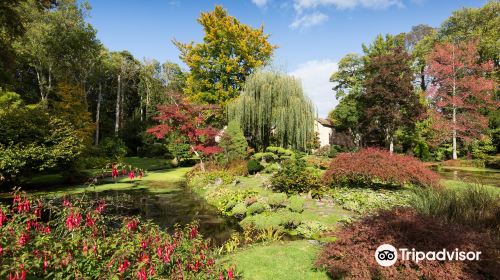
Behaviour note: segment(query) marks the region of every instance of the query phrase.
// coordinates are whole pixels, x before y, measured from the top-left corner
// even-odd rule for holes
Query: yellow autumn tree
[[[184,90],[193,100],[211,104],[224,104],[238,96],[242,85],[247,77],[257,68],[262,66],[269,62],[276,46],[272,45],[268,42],[269,35],[265,34],[262,26],[256,29],[241,23],[235,18],[231,16],[220,6],[216,6],[212,12],[201,13],[198,21],[203,27],[205,36],[202,43],[192,43],[184,44],[174,40],[175,44],[181,52],[180,57],[191,69]]]
[[[56,91],[56,99],[52,105],[55,114],[72,125],[75,130],[78,137],[83,140],[85,144],[90,144],[92,140],[92,136],[94,132],[95,126],[92,120],[91,114],[88,110],[88,107],[85,96],[85,92],[81,86],[76,85],[64,82],[60,82],[57,86]]]

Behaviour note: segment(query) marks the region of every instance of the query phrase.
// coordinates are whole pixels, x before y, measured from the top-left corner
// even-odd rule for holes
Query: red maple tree
[[[432,108],[436,111],[441,118],[441,128],[434,128],[443,132],[443,121],[449,129],[445,129],[446,133],[444,140],[452,140],[453,148],[453,159],[457,159],[457,139],[468,142],[482,134],[487,127],[487,119],[481,112],[485,109],[495,108],[499,105],[493,98],[495,86],[494,80],[489,77],[494,69],[493,61],[480,62],[478,53],[476,40],[462,43],[447,43],[437,44],[428,57],[428,65],[427,74],[433,78],[433,82],[426,92],[430,99]]]
[[[200,105],[192,103],[187,99],[179,95],[173,95],[174,104],[158,106],[159,115],[153,118],[161,123],[147,130],[147,132],[162,140],[168,133],[175,133],[186,137],[194,154],[200,158],[200,168],[204,171],[203,157],[219,153],[222,149],[216,144],[215,137],[219,131],[215,128],[207,124],[207,119],[211,117],[217,108],[212,105]]]

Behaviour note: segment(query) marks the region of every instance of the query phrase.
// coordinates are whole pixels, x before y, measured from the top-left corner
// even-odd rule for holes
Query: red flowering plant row
[[[422,162],[415,158],[410,156],[397,154],[373,148],[368,148],[352,153],[339,153],[331,162],[329,167],[323,176],[323,180],[326,185],[335,186],[375,187],[381,185],[389,185],[398,187],[409,184],[417,186],[428,187],[434,187],[439,186],[439,176],[435,173],[427,168]]]
[[[172,234],[151,223],[142,221],[137,218],[104,215],[106,208],[105,201],[64,200],[56,205],[38,200],[33,200],[24,193],[15,192],[13,203],[9,205],[0,204],[0,279],[26,279],[30,278],[45,279],[235,279],[233,268],[224,269],[214,261],[215,253],[199,233],[196,224],[189,225],[182,229],[176,226]]]
[[[137,178],[141,181],[144,174],[144,171],[141,169],[130,166],[132,165],[128,165],[121,163],[113,163],[107,166],[112,168],[111,169],[111,177],[113,178],[117,178],[121,176],[129,176],[127,177],[131,180],[135,180],[133,179]]]

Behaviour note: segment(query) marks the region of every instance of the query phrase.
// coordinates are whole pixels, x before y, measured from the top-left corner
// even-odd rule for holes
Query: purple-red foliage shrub
[[[439,176],[435,173],[427,168],[422,162],[415,158],[410,156],[397,154],[373,148],[368,148],[356,152],[348,153],[339,153],[331,162],[329,167],[323,176],[323,182],[328,186],[344,185],[351,186],[371,187],[377,184],[388,184],[398,186],[409,184],[426,187],[439,185]]]
[[[443,223],[441,220],[419,214],[413,210],[405,208],[382,211],[377,215],[368,217],[358,222],[349,225],[338,232],[334,233],[337,238],[335,242],[327,244],[323,249],[316,262],[317,267],[325,270],[334,279],[461,279],[495,279],[500,273],[499,245],[497,240],[488,231],[477,229],[464,225],[453,223]],[[391,267],[382,267],[376,262],[374,254],[378,246],[383,244],[390,244],[397,248],[414,248],[418,251],[440,251],[445,248],[449,251],[453,251],[457,248],[461,251],[481,251],[480,261],[432,261],[424,260],[417,263],[413,261],[402,261],[398,255],[398,261]]]

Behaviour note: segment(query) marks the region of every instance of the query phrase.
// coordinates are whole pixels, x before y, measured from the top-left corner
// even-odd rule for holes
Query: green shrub
[[[284,205],[287,199],[287,195],[283,193],[274,193],[269,196],[267,201],[270,206],[274,208],[278,208]]]
[[[107,157],[117,160],[119,160],[123,159],[126,155],[128,150],[126,145],[121,139],[117,138],[105,138],[101,143],[100,145],[102,150]]]
[[[473,226],[491,228],[500,234],[500,194],[481,185],[470,185],[463,190],[447,189],[425,189],[415,190],[415,194],[411,204],[415,208],[422,214],[442,219],[450,223],[463,224]]]
[[[274,191],[287,193],[292,194],[302,193],[321,188],[320,178],[315,174],[307,170],[305,162],[301,159],[297,159],[295,160],[291,160],[284,162],[282,168],[277,173],[272,176],[271,180],[271,184]]]
[[[485,162],[485,167],[490,168],[496,169],[500,169],[500,156],[491,156],[487,158]]]
[[[330,228],[326,225],[320,222],[316,221],[306,221],[302,223],[296,228],[296,232],[300,235],[306,238],[315,238],[315,239],[319,238],[319,235],[324,232],[329,230]]]
[[[273,162],[278,160],[279,158],[278,156],[273,153],[269,152],[260,152],[253,155],[252,158],[253,159],[260,162],[262,161],[269,162]]]
[[[258,214],[263,212],[267,209],[267,205],[265,203],[257,201],[249,206],[248,205],[247,211],[247,215],[249,215]]]
[[[78,167],[82,169],[96,169],[101,168],[110,162],[107,158],[95,156],[88,156],[86,157],[80,158],[78,161]]]
[[[240,218],[244,217],[247,211],[247,207],[245,203],[239,202],[241,203],[236,204],[232,210],[231,212],[234,217]]]
[[[233,120],[229,122],[229,123],[220,140],[219,145],[223,150],[222,154],[226,163],[229,163],[235,160],[240,160],[245,158],[248,145],[242,130],[240,124],[237,120]]]
[[[270,174],[273,173],[277,172],[280,168],[280,165],[276,163],[271,163],[269,164],[268,164],[264,167],[263,172],[266,173]]]
[[[364,188],[350,188],[347,187],[343,188],[334,188],[329,191],[329,193],[334,201],[345,209],[359,213],[365,213],[374,212],[380,209],[388,209],[400,206],[402,207],[409,206],[412,196],[410,192],[405,190],[391,190],[381,189],[377,190]]]
[[[207,195],[207,199],[209,203],[217,207],[218,210],[225,214],[231,214],[231,210],[239,203],[243,203],[246,205],[245,201],[250,198],[255,197],[259,194],[255,191],[238,189],[236,190],[225,188],[218,188]]]
[[[294,195],[290,197],[289,202],[289,209],[293,212],[301,213],[304,209],[304,205],[305,199],[298,195]]]
[[[249,228],[254,227],[255,229],[262,230],[270,228],[279,229],[283,230],[286,229],[294,229],[302,223],[302,218],[300,214],[291,212],[285,209],[279,211],[273,212],[266,212],[258,214],[252,216],[248,216],[240,222],[240,225],[245,228]]]
[[[251,174],[255,174],[259,172],[265,168],[257,161],[252,159],[247,162],[248,173]]]

